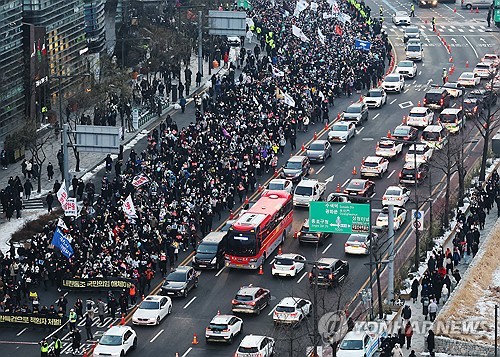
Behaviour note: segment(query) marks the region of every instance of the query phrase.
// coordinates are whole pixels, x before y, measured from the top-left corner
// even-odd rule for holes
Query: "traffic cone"
[[[476,13],[479,13],[479,10],[477,6],[476,9]]]
[[[262,185],[259,185],[258,190],[259,193],[263,191],[263,189]]]
[[[471,6],[470,11],[470,13],[473,13],[473,8]]]
[[[329,129],[329,125],[328,120],[325,124],[325,125],[324,129],[327,130]]]
[[[301,146],[301,151],[305,151],[305,147],[303,143]]]
[[[244,205],[248,205],[249,204],[249,200],[247,196],[245,198]]]
[[[418,107],[421,107],[421,101],[418,101]]]
[[[449,44],[448,43],[447,48],[449,53],[451,53],[451,45]]]
[[[359,102],[362,102],[363,100],[363,95],[361,95],[359,99]]]
[[[318,133],[314,132],[314,137],[313,135],[314,140],[317,140],[317,134]]]
[[[437,31],[437,36],[440,37],[440,35],[439,31],[435,30]]]
[[[467,60],[466,63],[465,67],[468,68],[469,68],[469,63]]]
[[[339,193],[341,192],[340,184],[338,183],[337,185],[336,192]]]
[[[278,248],[278,255],[282,255],[282,249],[281,244]]]
[[[340,113],[338,113],[337,116],[337,121],[339,121],[341,117]]]
[[[232,210],[231,210],[229,214],[229,220],[232,220],[234,218],[234,214]]]
[[[143,293],[142,296],[142,301],[144,301],[145,297]]]
[[[293,237],[293,239],[297,239],[298,235],[298,233],[299,232],[295,231]]]
[[[192,345],[196,345],[200,342],[198,342],[196,332],[193,337],[192,344]]]
[[[451,64],[453,62],[453,58],[454,57],[450,56],[449,61]]]
[[[352,175],[356,175],[357,173],[357,171],[356,166],[354,166],[352,171]]]
[[[263,265],[261,263],[258,273],[258,275],[264,275],[263,269]]]
[[[390,138],[391,138],[391,134],[390,130],[388,130],[387,137]]]
[[[458,12],[457,11],[455,6],[454,9],[454,13]]]
[[[406,116],[403,116],[402,120],[402,124],[406,125],[407,121]]]
[[[278,176],[278,172],[276,169],[273,174],[273,177],[277,177]]]
[[[83,354],[83,357],[88,357],[88,352],[86,349]]]
[[[221,313],[219,309],[217,312],[217,315],[221,315]]]
[[[122,314],[121,321],[120,320],[120,325],[125,325],[125,314]]]

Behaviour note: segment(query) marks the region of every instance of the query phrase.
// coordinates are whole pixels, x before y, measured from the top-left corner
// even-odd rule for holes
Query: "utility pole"
[[[69,124],[67,123],[62,124],[63,130],[62,136],[63,146],[63,180],[65,185],[66,191],[67,192],[69,192],[69,155],[68,146]]]
[[[203,47],[202,40],[202,10],[198,11],[198,71],[203,77],[203,54],[202,45]]]
[[[318,333],[318,318],[317,299],[318,277],[318,270],[319,270],[317,262],[313,262],[313,273],[314,271],[313,278],[313,357],[318,357],[318,341],[317,337]]]
[[[498,355],[498,306],[496,303],[495,308],[495,316],[494,320],[495,324],[495,357],[499,356]]]
[[[369,231],[370,245],[370,250],[369,254],[370,262],[369,275],[370,307],[370,320],[374,320],[373,307],[373,268],[372,270],[373,264],[373,243],[374,243],[372,231],[372,200],[369,201],[370,209],[369,219],[370,225]]]
[[[395,256],[394,243],[394,205],[388,205],[388,233],[389,245],[388,250],[389,250],[388,273],[388,297],[387,299],[389,303],[394,300],[394,260]],[[380,295],[379,298],[380,301]]]

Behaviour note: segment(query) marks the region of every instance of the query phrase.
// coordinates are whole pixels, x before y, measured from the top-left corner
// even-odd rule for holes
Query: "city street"
[[[311,333],[312,318],[307,322],[309,326],[293,330],[275,326],[271,317],[275,305],[285,296],[297,296],[312,300],[312,292],[306,270],[291,279],[271,277],[272,256],[264,263],[264,275],[258,275],[256,271],[232,270],[225,268],[217,271],[202,271],[198,288],[191,291],[188,298],[173,298],[173,312],[157,327],[134,327],[138,337],[138,347],[129,356],[187,356],[231,356],[245,334],[260,334],[275,337],[277,345],[277,356],[284,356],[290,345],[299,350],[305,346],[292,345],[294,340]],[[379,109],[370,109],[368,122],[357,128],[357,135],[345,144],[333,144],[333,156],[323,164],[314,164],[310,178],[315,178],[322,182],[328,181],[325,198],[339,186],[344,189],[351,178],[360,176],[352,174],[353,167],[359,168],[364,157],[375,154],[376,142],[400,124],[411,108],[422,102],[425,94],[435,84],[440,84],[442,69],[451,67],[450,56],[456,69],[448,80],[455,81],[466,68],[466,61],[473,68],[484,54],[495,52],[500,44],[498,28],[487,29],[485,9],[478,14],[462,10],[458,4],[456,13],[452,4],[440,4],[436,9],[416,9],[416,18],[411,20],[420,28],[424,50],[423,62],[417,62],[418,74],[415,79],[406,79],[404,92],[400,94],[389,94],[386,105]],[[323,246],[301,245],[290,234],[282,248],[284,253],[300,253],[310,260],[316,260],[322,257],[334,257],[349,261],[349,278],[342,286],[330,290],[320,289],[318,298],[327,310],[347,309],[355,316],[367,311],[360,303],[359,292],[369,285],[369,258],[364,256],[348,256],[343,252],[347,235],[332,235]],[[235,338],[232,345],[206,344],[204,338],[205,328],[217,312],[231,313],[231,301],[240,287],[248,284],[264,287],[271,291],[271,304],[258,316],[243,316],[245,333]],[[39,354],[38,342],[50,333],[46,330],[4,328],[0,340],[3,356],[12,357],[21,355],[34,356]],[[385,22],[384,27],[396,52],[395,64],[405,59],[403,38],[404,28],[393,25],[391,18],[393,11],[404,10],[409,12],[410,2],[390,2],[385,0],[381,3],[367,2],[375,14],[381,4],[384,8]],[[412,256],[415,243],[413,228],[409,222],[414,203],[410,200],[405,207],[409,213],[405,224],[396,234],[396,269],[401,266],[403,259]],[[419,202],[429,199],[429,184],[432,192],[431,200],[436,201],[444,196],[444,178],[441,170],[432,167],[432,182],[427,178],[418,190]],[[398,185],[398,175],[404,163],[405,146],[403,155],[391,162],[384,178],[375,180],[375,199],[380,199],[388,186]],[[482,141],[475,128],[466,143],[466,166],[470,166],[481,155]],[[297,133],[297,149],[311,142],[315,131],[320,139],[326,139],[327,134],[322,123],[310,125],[308,133]],[[351,103],[357,101],[362,93],[355,93],[351,98],[343,97],[335,100],[335,107],[330,108],[330,119],[334,118]],[[194,104],[190,102],[185,113],[176,112],[172,117],[181,129],[195,118]],[[308,209],[295,208],[292,232],[298,231],[308,215]],[[76,298],[105,298],[107,291],[101,294],[68,292],[67,298],[72,306]],[[41,294],[43,304],[52,304],[59,297],[54,288]],[[97,338],[109,325],[118,321],[109,319],[101,326],[96,316],[93,331]],[[67,330],[58,334],[63,338],[63,355],[71,354],[70,339],[66,334]],[[451,54],[429,24],[432,17],[436,17],[437,30],[450,46]],[[179,254],[179,265],[191,264],[192,250]],[[280,167],[293,153],[288,145],[279,160]],[[135,151],[140,153],[146,146],[148,141],[144,138],[136,144]],[[373,223],[381,207],[380,201],[373,204]],[[257,182],[264,186],[273,177],[270,172]],[[88,340],[80,350],[79,355],[92,346],[93,342]],[[428,203],[422,207],[426,214],[424,220],[428,224]],[[460,107],[460,98],[452,101],[451,107]],[[101,171],[93,182],[100,182],[105,172]],[[384,272],[382,279],[384,290],[387,283],[387,276]],[[195,333],[200,344],[191,344]],[[249,200],[254,201],[259,197],[256,192]],[[217,224],[223,225],[227,212]],[[161,282],[157,273],[155,286]],[[412,200],[414,187],[410,187]]]

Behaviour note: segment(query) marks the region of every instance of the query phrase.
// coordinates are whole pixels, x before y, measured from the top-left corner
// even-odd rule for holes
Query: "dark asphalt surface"
[[[175,356],[176,351],[181,356],[231,356],[242,337],[236,339],[232,346],[218,345],[207,345],[204,340],[204,328],[219,309],[223,313],[230,313],[230,301],[241,285],[253,283],[270,289],[273,296],[271,306],[266,308],[260,316],[244,316],[244,334],[264,334],[277,338],[278,356],[291,356],[290,347],[296,355],[303,355],[312,327],[312,321],[308,321],[303,327],[293,330],[274,327],[270,314],[275,305],[284,297],[294,295],[312,300],[312,292],[304,272],[294,279],[278,279],[271,276],[271,256],[264,266],[264,276],[253,271],[223,270],[202,272],[199,287],[191,292],[188,299],[173,299],[173,312],[159,327],[135,327],[140,345],[130,356]],[[363,157],[374,154],[376,141],[399,124],[411,107],[420,101],[431,84],[440,83],[442,67],[449,68],[449,55],[439,38],[428,30],[423,37],[425,56],[423,62],[418,64],[419,74],[414,80],[407,80],[405,94],[389,94],[388,104],[381,109],[370,110],[370,117],[367,123],[358,129],[358,135],[346,145],[334,145],[333,157],[324,164],[313,164],[314,172],[310,177],[323,181],[334,175],[332,182],[327,185],[327,194],[334,191],[338,183],[343,187],[351,177],[352,166],[359,167]],[[466,68],[464,63],[468,60],[472,69],[481,56],[499,45],[497,32],[470,31],[470,25],[478,29],[485,24],[482,18],[485,14],[470,14],[459,9],[455,14],[451,8],[441,4],[437,9],[416,9],[417,21],[419,25],[433,16],[437,18],[438,27],[443,26],[440,34],[451,44],[456,72],[449,78],[454,81]],[[369,271],[365,264],[370,260],[366,257],[349,257],[344,254],[344,245],[347,235],[333,235],[323,247],[299,246],[297,241],[289,237],[283,247],[283,252],[299,252],[311,260],[323,257],[334,257],[348,260],[350,265],[349,279],[342,288],[329,290],[319,289],[319,313],[336,310],[338,305],[342,308],[353,299],[357,305],[356,295],[367,281]],[[1,329],[2,356],[17,356],[21,353],[30,356],[38,355],[39,348],[35,344],[50,332],[46,330],[26,329],[21,328]],[[389,165],[388,175],[383,179],[376,179],[376,198],[381,198],[387,186],[397,184],[399,172],[405,159],[401,157]],[[398,61],[404,59],[404,50],[401,45],[403,30],[394,28],[386,15],[387,31],[397,52]],[[333,119],[337,113],[359,98],[358,94],[350,98],[339,98],[329,112]],[[194,116],[194,107],[191,103],[184,114],[176,113],[173,117],[180,127],[186,125]],[[310,141],[315,131],[320,132],[324,125],[311,125],[309,133],[298,133],[297,145]],[[295,209],[293,231],[299,230],[304,219],[308,217],[308,211],[304,209]],[[407,219],[407,225],[396,234],[397,247],[409,239],[411,230]],[[391,5],[384,1],[383,5],[387,13],[409,8],[409,3],[396,2]],[[57,298],[57,292],[52,289],[47,292],[40,292],[43,304],[53,304]],[[77,297],[98,299],[99,294],[70,292],[67,296],[71,306]],[[444,174],[438,170],[433,170],[433,190],[440,194],[442,186],[437,185]],[[481,148],[474,139],[467,150],[474,157],[479,155]],[[429,183],[425,182],[419,190],[420,199],[428,198]],[[147,145],[144,138],[136,145],[136,151],[142,150]],[[281,165],[291,154],[289,145],[284,155],[280,160]],[[109,324],[101,327],[96,323],[97,336],[104,331]],[[194,332],[198,337],[199,345],[191,345]],[[67,353],[69,339],[65,338],[62,351]],[[187,257],[188,252],[180,255],[180,261]],[[410,201],[406,207],[410,212],[413,207]],[[99,182],[102,176],[102,171],[94,181]],[[374,10],[380,5],[369,3]],[[93,343],[89,342],[84,347],[90,347]],[[270,177],[263,177],[261,183]]]

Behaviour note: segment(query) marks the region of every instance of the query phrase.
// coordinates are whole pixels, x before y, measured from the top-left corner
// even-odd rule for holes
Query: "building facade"
[[[22,14],[22,0],[0,0],[0,68],[3,68],[0,72],[0,143],[4,142],[6,136],[12,134],[21,127],[24,121],[25,111],[24,68],[25,61],[23,47]]]
[[[106,43],[105,14],[105,0],[85,0],[84,5],[84,9],[85,29],[89,51],[89,53],[100,53],[104,48]]]

